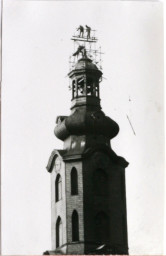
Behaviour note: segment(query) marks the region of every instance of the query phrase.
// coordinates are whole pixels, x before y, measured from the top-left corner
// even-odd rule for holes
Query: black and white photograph
[[[2,60],[1,107],[1,255],[164,255],[166,249],[164,243],[165,238],[164,221],[164,107],[164,30],[163,3],[159,1],[87,1],[3,0],[1,14]]]

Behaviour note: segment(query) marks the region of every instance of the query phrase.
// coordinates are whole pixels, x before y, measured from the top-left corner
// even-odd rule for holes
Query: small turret
[[[80,102],[89,105],[100,105],[99,92],[99,83],[102,76],[102,73],[92,61],[91,59],[87,58],[82,58],[78,60],[78,61],[75,65],[74,69],[68,74],[70,79],[72,80],[72,108],[80,104]]]
[[[101,109],[100,102],[99,93],[100,89],[99,86],[99,82],[102,76],[102,73],[92,61],[91,59],[87,58],[82,58],[78,60],[78,61],[72,71],[68,74],[70,79],[72,80],[72,98],[71,115],[67,117],[58,117],[57,121],[57,125],[55,128],[55,136],[64,141],[70,136],[73,135],[79,136],[82,135],[93,135],[104,136],[108,141],[117,135],[119,131],[119,126],[111,118],[107,117]]]
[[[71,80],[72,98],[71,115],[67,117],[58,117],[57,121],[57,125],[55,128],[55,133],[56,137],[64,141],[70,136],[82,136],[80,135],[88,136],[88,142],[89,140],[89,136],[98,136],[103,137],[107,145],[109,144],[108,141],[117,135],[119,131],[119,125],[110,118],[105,115],[103,111],[101,111],[100,98],[100,83],[102,79],[102,73],[92,59],[85,53],[89,51],[84,47],[81,48],[79,45],[77,52],[72,55],[83,54],[80,59],[78,55],[78,60],[74,64],[72,69],[68,75]],[[86,138],[84,147],[89,146],[89,143],[86,143]],[[82,48],[84,50],[82,53]],[[102,141],[100,138],[100,142]]]

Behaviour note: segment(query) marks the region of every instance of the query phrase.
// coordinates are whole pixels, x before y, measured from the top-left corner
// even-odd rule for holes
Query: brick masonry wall
[[[67,229],[67,242],[70,243],[72,242],[72,224],[71,219],[73,211],[76,210],[78,214],[79,218],[79,240],[82,241],[84,240],[84,222],[83,203],[83,185],[82,166],[82,162],[80,161],[75,161],[73,162],[68,162],[67,161],[65,170],[66,174],[66,209]],[[78,195],[71,195],[71,171],[73,167],[75,167],[77,171],[78,177]],[[72,245],[68,246],[68,250],[67,253],[70,254],[74,253],[84,254],[84,244],[82,243],[73,243]]]
[[[110,238],[109,236],[108,244],[115,245],[127,246],[127,231],[126,208],[125,181],[125,171],[122,167],[115,165],[109,157],[101,152],[97,152],[89,157],[78,161],[63,162],[62,157],[60,170],[56,171],[54,168],[51,174],[51,190],[52,200],[51,198],[52,212],[51,228],[52,234],[52,250],[55,250],[56,246],[56,236],[55,227],[57,218],[60,216],[62,220],[63,230],[63,244],[67,244],[63,248],[63,253],[72,254],[84,254],[92,251],[98,246],[96,243],[95,224],[94,220],[97,213],[101,211],[106,212],[109,218]],[[101,196],[96,196],[94,192],[94,173],[97,168],[103,168],[107,174],[108,181],[109,185],[108,196],[105,197]],[[79,218],[79,242],[72,242],[72,214],[75,209],[77,211]],[[71,171],[74,166],[76,168],[78,176],[78,195],[71,195]],[[55,203],[55,180],[59,172],[62,178],[62,199]]]
[[[51,175],[51,228],[52,246],[52,250],[55,250],[56,248],[56,231],[55,226],[56,228],[56,222],[59,215],[62,221],[63,239],[63,243],[64,245],[67,241],[66,224],[66,195],[65,172],[65,164],[62,159],[60,155],[59,158],[61,160],[60,169],[57,171],[54,164],[54,166]],[[55,181],[58,174],[60,174],[62,179],[62,198],[60,201],[56,202],[55,201]]]

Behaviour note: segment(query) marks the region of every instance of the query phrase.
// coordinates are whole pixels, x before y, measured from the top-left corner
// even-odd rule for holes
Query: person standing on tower
[[[80,25],[77,29],[77,32],[79,29],[80,32],[79,37],[81,37],[81,34],[83,38],[84,34],[84,27]]]
[[[90,27],[86,25],[87,38],[87,39],[90,38],[91,28]]]

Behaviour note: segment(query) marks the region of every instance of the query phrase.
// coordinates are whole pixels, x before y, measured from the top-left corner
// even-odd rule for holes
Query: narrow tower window
[[[72,214],[72,241],[79,241],[79,221],[78,214],[76,210],[74,210]]]
[[[108,240],[109,242],[109,221],[108,217],[105,212],[102,211],[98,213],[95,218],[95,227],[96,241],[100,243],[107,243]]]
[[[95,92],[97,97],[99,97],[99,87],[98,82],[95,86]]]
[[[60,174],[58,174],[55,182],[55,199],[56,203],[58,201],[62,198],[62,182]]]
[[[72,98],[75,98],[76,96],[76,81],[74,79],[72,82]]]
[[[92,78],[88,78],[87,81],[87,95],[91,96],[92,94],[93,96],[93,79]]]
[[[73,167],[71,171],[71,195],[78,195],[78,178],[77,171],[75,167]]]
[[[56,248],[62,245],[63,239],[62,224],[61,218],[59,216],[56,223]]]
[[[77,86],[77,94],[78,96],[82,96],[84,93],[84,84],[85,80],[84,82],[84,77],[82,77],[78,79]]]
[[[94,174],[94,180],[93,178],[94,184],[94,191],[96,195],[101,196],[107,196],[108,194],[108,179],[107,175],[103,169],[97,169]]]

